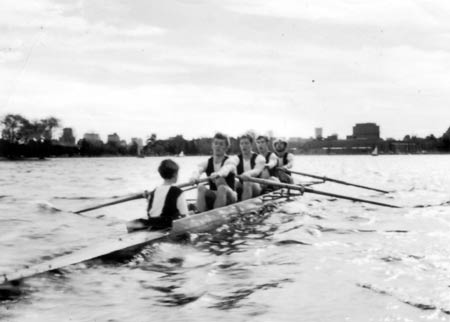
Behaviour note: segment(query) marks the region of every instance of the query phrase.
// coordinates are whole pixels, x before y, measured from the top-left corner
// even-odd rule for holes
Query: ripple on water
[[[97,262],[69,267],[54,274],[46,274],[25,281],[23,296],[8,302],[8,311],[0,304],[0,315],[12,321],[112,321],[138,321],[142,318],[159,321],[199,320],[240,321],[365,321],[369,315],[373,321],[435,321],[448,319],[450,256],[448,247],[450,222],[448,214],[450,183],[448,172],[448,156],[425,156],[421,157],[381,156],[375,159],[362,156],[344,157],[297,156],[305,172],[327,175],[395,191],[386,196],[329,183],[323,184],[321,190],[404,205],[421,207],[394,210],[305,194],[299,201],[289,203],[265,213],[255,212],[222,228],[217,233],[192,235],[183,243],[160,243],[146,248],[128,262]],[[5,192],[0,193],[0,251],[3,267],[10,268],[26,264],[46,256],[50,257],[118,234],[119,217],[123,220],[145,213],[145,203],[128,203],[88,214],[86,218],[36,207],[36,200],[49,201],[62,209],[75,209],[147,189],[159,183],[155,170],[162,158],[93,159],[63,159],[42,163],[21,163],[19,169],[12,163],[1,164],[0,175]],[[202,158],[180,158],[180,183],[188,178],[191,171]],[[100,213],[106,216],[101,220],[94,219]]]

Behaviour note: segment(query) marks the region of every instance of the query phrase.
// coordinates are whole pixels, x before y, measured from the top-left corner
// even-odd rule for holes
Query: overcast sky
[[[337,133],[342,138],[350,134],[355,123],[374,122],[380,124],[382,137],[402,138],[406,134],[441,136],[450,126],[450,1],[357,0],[212,0],[116,1],[98,0],[60,1],[40,0],[30,1],[2,0],[0,16],[0,116],[10,113],[19,113],[31,119],[53,116],[60,118],[64,127],[73,127],[78,137],[89,131],[95,131],[105,139],[107,134],[117,132],[122,138],[145,137],[154,132],[162,138],[182,133],[186,138],[211,135],[218,130],[236,136],[249,129],[261,132],[272,130],[276,136],[313,136],[315,127],[323,127],[325,136]]]

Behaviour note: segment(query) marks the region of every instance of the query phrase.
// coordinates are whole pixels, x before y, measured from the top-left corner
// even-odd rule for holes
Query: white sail
[[[378,147],[376,146],[372,152],[371,155],[374,156],[378,156]]]

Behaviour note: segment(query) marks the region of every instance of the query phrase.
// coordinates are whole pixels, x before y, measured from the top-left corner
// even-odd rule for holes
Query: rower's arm
[[[255,167],[252,169],[243,173],[245,175],[247,175],[253,177],[257,177],[261,173],[265,166],[265,159],[263,156],[259,155],[258,155],[255,160]]]
[[[276,153],[271,153],[269,158],[269,162],[265,165],[270,169],[271,169],[275,168],[278,164],[278,159],[276,155],[274,154]]]
[[[239,158],[236,156],[231,156],[226,160],[224,164],[217,173],[219,176],[224,177],[228,176],[228,174],[234,172],[235,174],[237,165],[239,162]]]
[[[192,182],[200,179],[200,177],[206,170],[208,161],[206,160],[198,165],[196,171],[195,169],[191,176],[190,181],[192,181]]]
[[[294,155],[292,153],[288,153],[287,158],[288,163],[284,166],[287,169],[291,169],[293,167],[294,159]]]
[[[189,212],[186,200],[183,192],[178,198],[177,201],[177,208],[181,215],[184,216],[188,216],[189,214]]]

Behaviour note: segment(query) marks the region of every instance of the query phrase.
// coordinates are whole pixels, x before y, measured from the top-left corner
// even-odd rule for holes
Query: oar
[[[363,199],[342,195],[321,191],[306,187],[292,184],[281,183],[276,181],[262,179],[250,177],[242,177],[241,179],[266,185],[269,185],[281,188],[286,188],[288,189],[311,193],[327,196],[354,201],[372,204],[382,206],[394,208],[402,208],[395,205],[378,202],[369,200]]]
[[[80,214],[89,211],[121,203],[138,199],[143,198],[144,198],[144,192],[136,194],[130,196],[119,199],[111,202],[105,203],[76,211],[73,213]],[[206,178],[196,181],[195,183],[189,182],[183,183],[175,186],[179,187],[177,188],[182,188],[191,186],[196,185],[200,183],[205,182],[210,179]]]
[[[324,181],[328,181],[341,184],[357,187],[361,188],[375,191],[385,193],[389,193],[389,191],[387,191],[379,189],[361,185],[347,182],[345,181],[340,180],[326,177],[327,176],[319,176],[311,174],[295,171],[290,170],[281,168],[277,168],[280,170],[285,172],[289,174],[296,174],[313,178],[319,179]]]

